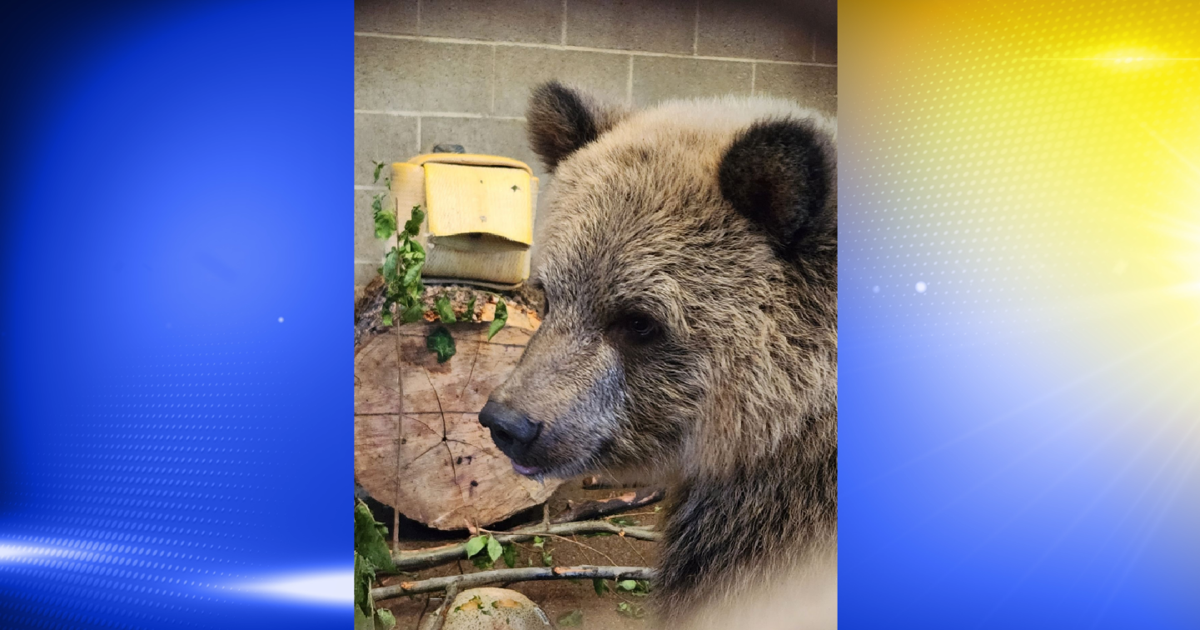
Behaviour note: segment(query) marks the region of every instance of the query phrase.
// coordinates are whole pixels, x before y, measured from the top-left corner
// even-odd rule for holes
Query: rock
[[[547,616],[537,605],[524,595],[513,590],[498,588],[477,588],[460,592],[448,608],[444,625],[442,630],[544,630],[552,627]]]

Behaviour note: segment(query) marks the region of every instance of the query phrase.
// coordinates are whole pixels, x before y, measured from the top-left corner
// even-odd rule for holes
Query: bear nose
[[[490,429],[494,440],[502,450],[513,447],[522,448],[532,443],[537,438],[543,423],[532,421],[523,414],[501,403],[489,400],[479,414],[479,420],[482,425]]]

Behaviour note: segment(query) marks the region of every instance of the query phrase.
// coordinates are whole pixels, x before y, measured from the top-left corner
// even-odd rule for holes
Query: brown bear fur
[[[539,424],[536,440],[526,449],[505,451],[525,469],[556,477],[596,472],[665,480],[670,492],[654,603],[665,627],[695,627],[701,618],[770,591],[786,596],[778,585],[836,581],[837,482],[836,133],[834,121],[788,102],[758,97],[669,102],[637,113],[606,105],[552,82],[536,89],[527,117],[532,145],[554,175],[549,215],[539,234],[533,281],[545,291],[547,312],[516,370],[491,398]]]

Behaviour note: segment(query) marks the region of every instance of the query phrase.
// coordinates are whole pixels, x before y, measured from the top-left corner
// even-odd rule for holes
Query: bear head
[[[548,215],[538,235],[532,283],[545,293],[544,320],[509,379],[493,392],[480,418],[520,474],[564,477],[589,472],[645,477],[646,472],[670,476],[759,458],[802,438],[816,450],[836,444],[836,129],[831,119],[782,100],[735,98],[672,102],[634,113],[553,82],[536,88],[526,117],[531,144],[553,175]]]

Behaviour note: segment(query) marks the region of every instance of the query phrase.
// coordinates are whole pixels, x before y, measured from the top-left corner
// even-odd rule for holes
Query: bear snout
[[[497,401],[489,400],[479,414],[479,420],[482,425],[490,430],[493,440],[503,453],[515,460],[521,459],[528,451],[530,446],[537,438],[544,424],[530,419],[525,415]]]

